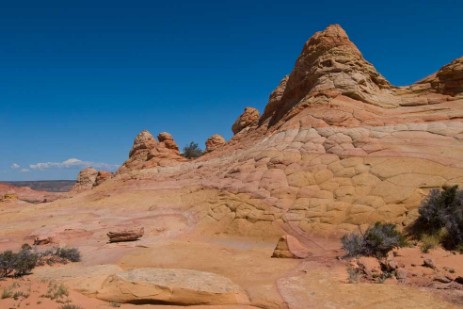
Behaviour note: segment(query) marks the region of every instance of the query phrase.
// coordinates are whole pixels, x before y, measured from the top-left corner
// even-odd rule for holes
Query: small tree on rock
[[[199,148],[198,144],[192,141],[190,144],[184,147],[182,155],[187,158],[190,159],[197,158],[203,155],[203,151]]]

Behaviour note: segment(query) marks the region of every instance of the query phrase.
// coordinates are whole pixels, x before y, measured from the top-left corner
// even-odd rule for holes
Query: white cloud
[[[92,167],[97,169],[101,169],[113,171],[119,167],[119,165],[115,165],[106,163],[101,163],[85,161],[75,158],[71,158],[61,162],[47,162],[31,164],[29,165],[30,169],[37,170],[45,170],[51,168],[83,168]]]
[[[12,169],[18,169],[22,166],[18,165],[20,164],[14,163],[9,167]]]
[[[26,168],[22,168],[21,170],[20,168],[20,172],[25,173],[29,172],[30,170]]]

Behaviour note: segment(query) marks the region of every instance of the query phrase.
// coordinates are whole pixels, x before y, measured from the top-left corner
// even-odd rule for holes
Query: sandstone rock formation
[[[107,171],[98,171],[97,175],[94,182],[93,186],[97,186],[108,180],[112,177],[112,173]]]
[[[463,57],[459,57],[461,58],[456,59],[449,64],[444,66],[436,73],[426,78],[418,83],[419,84],[426,85],[435,91],[442,94],[447,94],[451,96],[463,95]]]
[[[311,104],[324,99],[342,94],[348,97],[383,106],[390,103],[384,101],[377,95],[387,96],[392,86],[375,69],[372,65],[365,60],[356,46],[351,42],[343,29],[338,25],[331,25],[323,31],[317,33],[307,41],[297,61],[293,70],[287,79],[282,81],[272,94],[269,104],[264,113],[266,117],[276,111],[270,122],[275,123],[281,119],[286,113],[298,105],[306,103]]]
[[[140,239],[144,234],[144,228],[142,227],[138,229],[121,230],[117,231],[111,231],[107,233],[108,238],[110,243],[116,242],[120,242],[133,241]]]
[[[71,192],[77,193],[89,190],[96,186],[100,185],[104,182],[108,180],[112,177],[112,173],[107,171],[99,171],[91,167],[89,167],[80,171],[75,184],[71,190]]]
[[[210,137],[207,140],[205,144],[206,146],[206,152],[210,152],[215,150],[221,147],[226,144],[226,142],[224,138],[220,135],[219,134],[215,134]]]
[[[178,147],[176,143],[170,134],[165,132],[159,134],[158,137],[159,142],[152,136],[150,132],[144,130],[135,137],[133,146],[129,153],[129,158],[121,167],[117,173],[121,173],[133,170],[138,170],[142,169],[167,166],[172,166],[178,164],[178,163],[188,161],[180,155]]]
[[[158,139],[160,143],[164,143],[165,147],[167,148],[178,152],[179,150],[179,149],[176,143],[170,134],[166,132],[163,132],[158,135]]]
[[[271,117],[272,117],[279,107],[279,103],[281,100],[285,91],[288,80],[288,76],[285,76],[280,82],[278,86],[274,89],[272,93],[270,94],[268,102],[265,108],[264,112],[261,117],[261,119],[267,119]]]
[[[233,125],[232,128],[233,133],[236,134],[243,130],[244,129],[254,124],[256,124],[259,119],[259,112],[257,109],[250,107],[246,107],[244,111],[238,118]]]
[[[98,292],[97,297],[103,300],[122,303],[159,303],[185,306],[200,305],[233,305],[248,304],[249,300],[244,291],[230,280],[222,276],[211,273],[185,269],[165,269],[145,268],[122,272],[108,277]]]
[[[134,188],[151,180],[158,192],[160,198],[182,193],[183,205],[195,213],[199,221],[233,233],[268,235],[281,235],[283,226],[295,234],[310,231],[322,233],[342,233],[360,228],[379,220],[405,226],[414,220],[421,200],[432,188],[463,183],[463,96],[461,92],[461,57],[434,74],[413,85],[402,87],[393,86],[365,59],[340,26],[333,25],[315,35],[307,41],[292,71],[271,94],[266,108],[260,120],[255,109],[246,109],[233,126],[235,137],[229,142],[193,162],[183,163],[177,152],[158,142],[147,132],[142,132],[135,141],[130,157],[112,181],[126,183],[130,180]],[[194,203],[189,201],[189,196],[201,195]]]
[[[293,236],[289,235],[285,235],[280,238],[274,251],[271,257],[280,258],[300,258],[302,259],[310,256],[310,252],[308,248],[301,244],[297,238]]]
[[[79,192],[91,189],[94,185],[95,184],[98,173],[98,171],[92,167],[88,167],[80,171],[80,172],[77,178],[77,182],[76,183],[72,189],[72,191]]]

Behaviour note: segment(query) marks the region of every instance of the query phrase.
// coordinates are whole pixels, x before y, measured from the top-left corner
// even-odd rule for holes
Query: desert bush
[[[56,252],[56,255],[72,262],[78,262],[81,260],[81,256],[79,250],[76,248],[58,248]]]
[[[429,194],[423,201],[419,209],[419,216],[412,228],[412,233],[417,237],[423,239],[426,235],[439,238],[440,234],[440,243],[448,249],[456,249],[463,248],[463,191],[456,186],[442,188],[444,190],[432,189]],[[446,231],[444,236],[442,236],[442,231]]]
[[[187,158],[190,159],[200,157],[202,154],[203,156],[203,151],[199,148],[198,144],[193,142],[190,142],[190,144],[184,147],[182,155]]]
[[[65,297],[69,297],[69,292],[67,288],[62,284],[59,284],[59,285],[54,282],[50,282],[48,286],[48,288],[47,293],[41,296],[41,297],[48,298],[52,300],[59,300]]]
[[[16,254],[15,269],[15,275],[18,276],[22,276],[29,273],[36,265],[38,259],[38,255],[32,252],[31,250],[27,249],[23,249],[18,253]]]
[[[433,234],[425,234],[421,235],[421,239],[420,240],[421,242],[420,247],[422,252],[424,253],[428,253],[430,249],[432,249],[440,245],[443,241],[448,235],[447,230],[444,228],[441,229]]]
[[[341,240],[343,249],[347,252],[347,256],[356,256],[360,255],[382,257],[386,256],[388,252],[394,248],[404,246],[406,243],[405,239],[401,233],[396,230],[396,226],[392,224],[376,222],[375,225],[371,226],[362,234],[352,233],[344,235]]]
[[[0,278],[2,278],[8,276],[14,272],[16,260],[16,254],[11,251],[12,250],[8,250],[1,253],[0,254]]]
[[[30,295],[25,292],[21,291],[15,291],[12,297],[13,297],[14,300],[19,300],[17,299],[22,298],[27,299]]]
[[[0,278],[12,275],[18,276],[22,276],[29,273],[36,265],[38,257],[35,253],[28,249],[23,249],[17,253],[15,253],[9,250],[4,252],[0,253]]]
[[[11,289],[5,288],[2,293],[1,295],[1,299],[5,299],[10,298],[13,296],[13,291]]]
[[[341,239],[343,249],[346,251],[348,256],[355,256],[362,255],[364,251],[364,238],[362,235],[355,233],[351,233],[343,236]]]
[[[351,283],[357,283],[359,282],[362,275],[360,270],[358,268],[354,268],[350,266],[347,267],[348,277],[348,282]]]

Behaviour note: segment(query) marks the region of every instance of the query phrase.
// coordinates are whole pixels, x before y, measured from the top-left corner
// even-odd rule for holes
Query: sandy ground
[[[39,248],[58,246],[78,247],[82,254],[82,262],[65,265],[35,268],[31,275],[20,278],[0,281],[0,292],[13,290],[12,296],[0,299],[0,308],[57,308],[67,302],[88,308],[173,308],[177,306],[111,304],[95,299],[96,290],[107,275],[118,271],[144,267],[193,269],[215,273],[227,277],[244,289],[250,298],[251,306],[210,306],[206,308],[458,308],[460,295],[439,290],[425,284],[432,282],[432,274],[423,275],[430,271],[421,266],[423,258],[431,257],[440,269],[452,267],[454,276],[463,276],[463,255],[456,255],[439,249],[433,250],[427,255],[421,253],[418,247],[402,249],[397,259],[421,280],[414,279],[407,283],[388,281],[382,284],[366,283],[349,283],[346,262],[336,258],[342,254],[339,240],[306,235],[302,242],[311,249],[311,256],[304,260],[270,258],[279,237],[262,238],[237,236],[215,229],[211,232],[198,227],[190,210],[182,206],[182,198],[177,196],[169,198],[154,192],[140,190],[137,194],[124,192],[107,196],[95,194],[83,195],[77,199],[63,200],[50,204],[25,206],[21,204],[0,205],[0,250],[12,249],[16,250],[24,243],[31,243],[35,235],[51,235],[56,243]],[[106,233],[113,228],[144,226],[145,234],[143,238],[134,242],[111,244],[107,242]],[[51,284],[62,284],[69,290],[69,295],[61,299],[52,300],[44,297]],[[25,296],[13,297],[15,289],[23,291]]]

